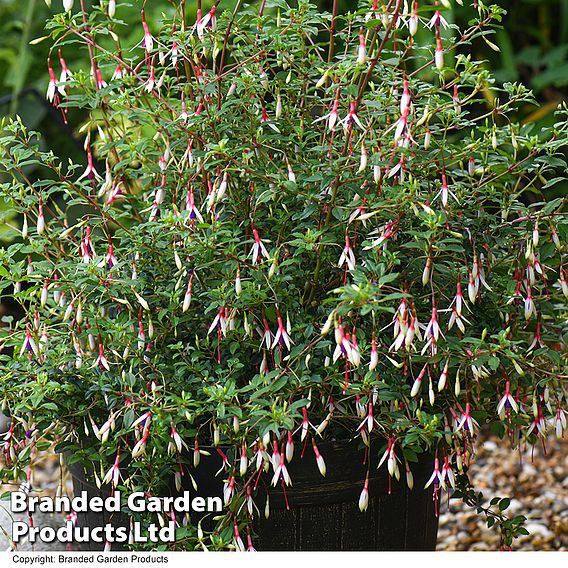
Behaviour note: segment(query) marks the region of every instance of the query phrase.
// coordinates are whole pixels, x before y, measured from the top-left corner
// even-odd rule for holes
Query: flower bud
[[[359,508],[361,512],[367,511],[369,499],[368,488],[368,476],[365,481],[363,489],[360,495],[359,502]]]
[[[435,60],[435,65],[438,70],[442,70],[444,67],[444,51],[441,38],[439,35],[436,39]]]
[[[288,436],[285,451],[286,460],[289,462],[292,460],[294,452],[294,445],[291,432],[288,432]]]

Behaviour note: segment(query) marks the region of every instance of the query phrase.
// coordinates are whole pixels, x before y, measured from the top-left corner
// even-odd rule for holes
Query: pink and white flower
[[[439,461],[437,456],[434,462],[434,468],[433,472],[431,476],[426,483],[424,487],[426,489],[433,483],[436,491],[439,485],[445,490],[446,486],[445,482],[439,467]]]
[[[34,339],[28,326],[26,329],[25,337],[21,348],[20,355],[21,356],[26,352],[31,356],[32,351],[36,356],[39,356],[39,351],[36,343]]]
[[[350,108],[348,113],[345,118],[339,122],[342,123],[345,130],[351,130],[353,127],[353,125],[356,125],[364,131],[364,127],[357,115],[356,112],[355,102],[353,100],[350,104]]]
[[[438,9],[436,9],[432,17],[426,25],[429,29],[435,28],[439,31],[440,25],[447,29],[448,23],[442,15]]]
[[[316,445],[315,440],[312,440],[312,445],[314,453],[316,458],[316,462],[321,475],[325,477],[326,473],[326,465],[323,457],[320,453]]]
[[[367,510],[369,501],[369,493],[368,489],[369,481],[368,475],[365,480],[363,488],[360,495],[359,502],[359,508],[361,512],[363,512]]]
[[[106,357],[104,353],[104,348],[101,339],[99,335],[99,353],[97,358],[93,366],[93,368],[97,366],[107,371],[110,371],[110,366]]]
[[[256,264],[262,260],[262,256],[268,259],[270,258],[267,250],[263,242],[260,238],[257,229],[253,228],[254,243],[249,254],[249,257],[252,257],[253,264]]]
[[[470,412],[471,410],[470,403],[466,402],[465,411],[461,415],[459,419],[458,424],[455,430],[456,433],[462,430],[472,435],[474,434],[475,430],[479,428],[479,424],[472,417]]]
[[[505,418],[506,413],[508,414],[511,408],[516,414],[518,412],[519,408],[517,403],[514,398],[511,394],[510,389],[510,382],[507,380],[506,385],[505,394],[500,400],[497,407],[497,411],[501,419]]]
[[[339,259],[338,266],[340,268],[346,263],[349,270],[354,270],[356,262],[353,250],[350,245],[349,235],[346,232],[345,239],[345,246]]]
[[[336,124],[340,123],[338,111],[339,105],[340,88],[338,88],[336,92],[336,96],[333,104],[332,109],[329,113],[315,120],[314,123],[324,120],[327,120],[327,126],[329,130],[333,132],[335,129]]]
[[[291,340],[288,331],[284,326],[280,312],[277,307],[277,316],[278,328],[273,341],[271,348],[274,349],[278,345],[283,346],[281,345],[285,344],[289,351],[291,347]],[[289,325],[289,319],[288,322]]]

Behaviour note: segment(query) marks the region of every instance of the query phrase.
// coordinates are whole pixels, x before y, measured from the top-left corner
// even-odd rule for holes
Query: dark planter
[[[292,480],[292,486],[285,488],[289,511],[281,484],[271,487],[272,471],[261,476],[255,501],[263,516],[255,519],[253,544],[257,550],[306,551],[400,551],[435,550],[438,524],[432,497],[432,488],[422,489],[432,472],[433,460],[432,456],[421,456],[420,461],[412,465],[414,488],[411,492],[407,487],[403,466],[400,481],[392,480],[390,495],[386,462],[377,470],[378,458],[373,447],[369,472],[369,503],[366,512],[360,512],[358,503],[368,469],[364,462],[366,452],[354,443],[321,443],[317,445],[326,463],[326,477],[320,475],[311,445],[306,446],[303,459],[297,446],[293,461],[287,466]],[[198,484],[198,494],[205,496],[222,495],[222,480],[214,474],[221,468],[222,459],[209,447],[211,458],[203,459],[193,475]],[[267,520],[263,514],[267,491],[270,495],[270,514]]]
[[[432,456],[421,456],[419,462],[411,464],[414,477],[414,489],[409,491],[405,479],[404,467],[401,466],[401,481],[392,480],[390,491],[386,462],[377,470],[378,459],[376,448],[372,451],[370,467],[364,464],[365,451],[352,442],[340,443],[322,442],[317,445],[326,463],[326,477],[320,475],[311,446],[306,446],[303,458],[298,447],[291,463],[287,466],[294,485],[286,488],[286,497],[280,483],[275,487],[271,487],[272,472],[260,476],[255,501],[262,515],[253,522],[253,544],[258,551],[422,551],[435,550],[438,524],[432,497],[432,488],[422,489],[432,472],[433,460]],[[214,448],[202,448],[210,452],[211,456],[202,456],[198,469],[188,468],[197,484],[199,496],[222,496],[225,473],[216,474],[222,467],[222,459]],[[128,526],[128,516],[114,513],[106,515],[81,514],[78,520],[80,525],[95,527],[109,522],[116,525]],[[75,492],[86,490],[91,495],[105,493],[86,481],[81,466],[71,466]],[[369,472],[369,503],[366,512],[360,512],[358,502],[368,470]],[[100,550],[104,547],[98,543],[75,546],[82,550]],[[268,520],[263,515],[267,492],[270,496],[270,514]],[[184,475],[187,485],[182,489],[193,491],[189,483],[189,475]],[[198,518],[195,514],[192,520],[197,523]],[[207,518],[202,525],[208,528]],[[117,544],[112,550],[120,550]]]
[[[88,527],[92,529],[96,527],[104,527],[107,523],[116,526],[120,526],[129,527],[129,517],[126,513],[118,512],[108,512],[104,511],[99,513],[91,512],[77,512],[77,526]],[[100,489],[92,481],[87,479],[83,466],[79,463],[69,464],[67,461],[67,469],[72,478],[74,493],[76,495],[80,495],[82,491],[86,491],[89,497],[100,496],[105,498],[111,495],[108,484]],[[84,551],[100,551],[104,549],[104,543],[92,542],[73,542],[73,550]],[[113,551],[122,551],[127,550],[127,546],[119,543],[113,543],[112,548]]]

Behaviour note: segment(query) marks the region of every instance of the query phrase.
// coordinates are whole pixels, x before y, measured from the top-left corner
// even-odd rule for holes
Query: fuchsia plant
[[[305,0],[292,7],[280,1],[229,9],[221,1],[189,22],[183,0],[161,22],[140,13],[140,43],[130,50],[121,44],[120,3],[104,2],[87,11],[70,3],[48,23],[53,43],[47,97],[65,115],[70,105],[87,109],[86,167],[62,164],[16,121],[3,123],[1,162],[14,181],[2,184],[2,194],[23,217],[22,239],[2,251],[2,288],[26,308],[26,318],[2,330],[2,345],[15,347],[14,356],[1,356],[3,409],[13,421],[3,440],[4,478],[26,479],[37,449],[55,441],[60,451],[72,449],[99,485],[158,494],[171,477],[181,486],[182,462],[196,468],[209,445],[222,457],[226,511],[213,534],[180,525],[177,547],[254,549],[250,530],[260,472],[269,471],[272,486],[294,484],[287,467],[298,447],[311,446],[302,459],[314,460],[323,477],[328,469],[319,441],[358,439],[363,447],[380,440],[378,456],[390,483],[415,484],[412,470],[417,454],[432,454],[433,472],[428,484],[437,500],[445,490],[483,511],[502,528],[504,547],[523,529],[473,491],[466,476],[479,428],[487,424],[513,447],[544,443],[547,435],[563,436],[566,428],[567,236],[564,198],[546,201],[547,182],[567,167],[561,150],[568,131],[563,108],[553,129],[537,133],[512,121],[516,107],[533,99],[521,85],[496,86],[483,64],[472,57],[471,42],[485,37],[504,14],[498,4],[473,3],[468,9],[469,27],[461,31],[448,22],[451,2],[361,1],[357,10],[344,16],[322,13]],[[67,69],[63,56],[80,46],[89,52],[90,69]],[[368,477],[359,498],[360,510],[368,508]],[[490,89],[499,95],[489,108],[482,93]],[[62,67],[59,81],[54,67],[58,58]]]

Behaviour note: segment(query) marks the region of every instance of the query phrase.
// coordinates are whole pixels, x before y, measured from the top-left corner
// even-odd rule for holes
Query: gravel
[[[542,446],[511,450],[507,440],[499,440],[486,433],[482,433],[477,456],[470,469],[470,477],[476,491],[481,491],[488,502],[493,496],[508,497],[512,500],[506,511],[509,517],[523,515],[528,518],[524,526],[531,534],[522,536],[513,543],[513,549],[531,551],[552,550],[563,551],[568,550],[568,440],[546,440],[546,453]],[[450,511],[445,510],[440,516],[437,550],[471,551],[499,549],[499,528],[488,529],[484,519],[458,500],[450,500]]]

